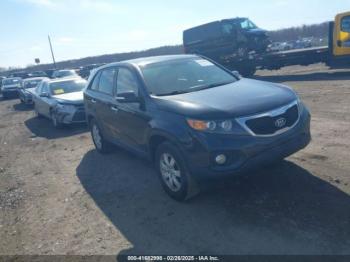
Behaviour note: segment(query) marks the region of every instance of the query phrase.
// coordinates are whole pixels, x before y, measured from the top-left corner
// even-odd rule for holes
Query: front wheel
[[[177,147],[168,142],[165,142],[159,146],[156,152],[155,161],[155,165],[163,187],[167,194],[174,199],[178,201],[184,201],[189,199],[193,197],[199,193],[199,189],[197,183],[191,175],[180,152]]]

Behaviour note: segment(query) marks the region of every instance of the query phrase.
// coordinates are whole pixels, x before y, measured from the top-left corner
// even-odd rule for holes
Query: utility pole
[[[57,69],[55,59],[53,50],[50,37],[48,34],[48,39],[50,47],[52,57],[54,65],[54,68]]]

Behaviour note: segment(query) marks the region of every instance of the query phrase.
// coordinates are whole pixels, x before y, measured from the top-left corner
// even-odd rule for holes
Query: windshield
[[[240,19],[239,22],[238,22],[241,28],[241,29],[248,30],[252,29],[256,29],[258,28],[253,22],[248,19]]]
[[[143,66],[141,68],[149,93],[156,95],[168,95],[191,92],[226,84],[236,81],[236,78],[224,70],[207,60],[200,58],[184,59],[151,64]]]
[[[69,70],[65,71],[61,71],[55,72],[54,76],[59,78],[61,77],[74,76],[77,74],[73,71]]]
[[[42,80],[40,79],[36,79],[38,80],[34,80],[24,81],[23,84],[23,88],[27,89],[28,88],[35,88]]]
[[[17,78],[12,78],[10,79],[4,79],[2,83],[4,84],[2,85],[13,85],[20,84],[21,79]]]
[[[52,95],[58,95],[75,92],[82,91],[86,84],[86,81],[84,80],[69,80],[71,81],[67,81],[55,82],[50,84],[50,91]]]

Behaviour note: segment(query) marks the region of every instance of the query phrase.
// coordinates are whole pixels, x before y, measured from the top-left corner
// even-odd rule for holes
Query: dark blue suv
[[[87,117],[96,149],[102,153],[110,152],[112,145],[118,145],[148,158],[154,162],[164,188],[171,197],[181,201],[187,199],[197,193],[202,180],[237,174],[286,157],[307,146],[310,141],[310,113],[292,89],[283,85],[241,78],[217,64],[205,58],[193,55],[176,55],[144,58],[109,64],[95,70],[91,75],[84,96]]]

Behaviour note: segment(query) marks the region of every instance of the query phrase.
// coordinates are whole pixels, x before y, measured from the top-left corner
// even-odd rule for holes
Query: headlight
[[[244,129],[234,120],[218,120],[214,121],[214,120],[207,121],[201,120],[187,119],[187,122],[189,126],[195,130],[200,131],[216,133],[225,133],[229,134],[233,133],[242,135],[246,134]]]

